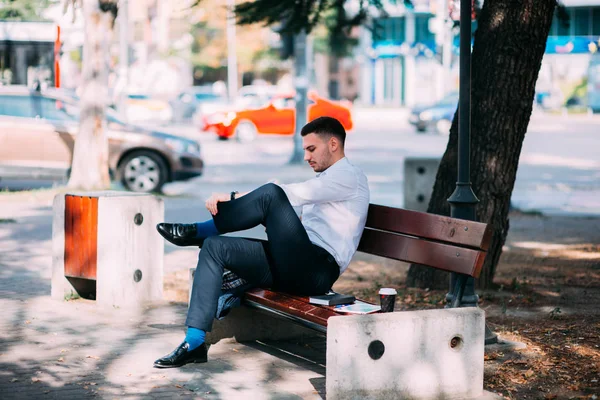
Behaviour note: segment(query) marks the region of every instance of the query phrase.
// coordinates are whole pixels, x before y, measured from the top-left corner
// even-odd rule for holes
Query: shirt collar
[[[321,176],[321,175],[326,173],[328,171],[332,171],[330,170],[336,169],[342,166],[343,165],[348,164],[347,156],[346,158],[345,156],[333,164],[325,170],[321,172],[316,174],[317,177]]]

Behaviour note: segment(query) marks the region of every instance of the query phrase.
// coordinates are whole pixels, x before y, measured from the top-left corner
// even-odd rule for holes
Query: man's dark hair
[[[345,142],[346,134],[345,130],[343,126],[337,119],[331,117],[323,116],[325,117],[320,117],[308,123],[302,128],[301,132],[301,136],[305,136],[312,133],[324,136],[328,139],[333,136],[337,138],[341,143],[343,148]]]

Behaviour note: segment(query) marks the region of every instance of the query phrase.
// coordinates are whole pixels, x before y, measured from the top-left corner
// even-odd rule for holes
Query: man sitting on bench
[[[197,245],[202,247],[197,265],[186,323],[187,333],[183,342],[171,353],[155,361],[154,366],[160,368],[178,367],[190,363],[207,362],[207,348],[204,342],[206,332],[211,330],[221,290],[223,271],[227,268],[241,278],[257,286],[299,295],[325,294],[347,267],[358,246],[366,220],[369,203],[369,192],[367,178],[361,170],[350,163],[344,154],[345,130],[338,120],[328,117],[321,117],[305,125],[301,131],[305,159],[317,174],[316,178],[300,183],[281,185],[270,183],[248,193],[214,194],[206,201],[206,207],[213,216],[211,220],[195,224],[158,224],[157,229],[162,236],[172,243],[182,246]],[[224,236],[219,234],[249,229],[261,224],[265,226],[268,241]],[[302,206],[302,220],[294,210],[295,206]]]

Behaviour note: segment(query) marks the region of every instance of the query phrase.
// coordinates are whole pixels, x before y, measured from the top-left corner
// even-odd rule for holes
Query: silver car
[[[0,178],[59,180],[68,176],[72,160],[74,143],[79,127],[79,108],[76,98],[59,95],[59,91],[36,92],[20,86],[0,87]],[[158,192],[166,182],[188,179],[202,174],[204,165],[200,152],[200,145],[195,141],[166,133],[146,129],[121,122],[112,108],[107,110],[107,134],[109,145],[109,166],[112,176],[123,183],[127,189],[140,192]]]

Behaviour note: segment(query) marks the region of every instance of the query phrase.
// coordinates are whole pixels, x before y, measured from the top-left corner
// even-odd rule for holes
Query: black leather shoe
[[[208,349],[206,344],[204,343],[192,351],[188,351],[189,345],[188,343],[184,341],[171,353],[159,359],[154,362],[154,367],[159,368],[174,368],[182,366],[189,363],[203,363],[207,362],[207,353]]]
[[[204,243],[204,238],[197,238],[197,228],[195,224],[183,224],[159,223],[156,227],[157,231],[168,241],[179,246],[200,246]]]

